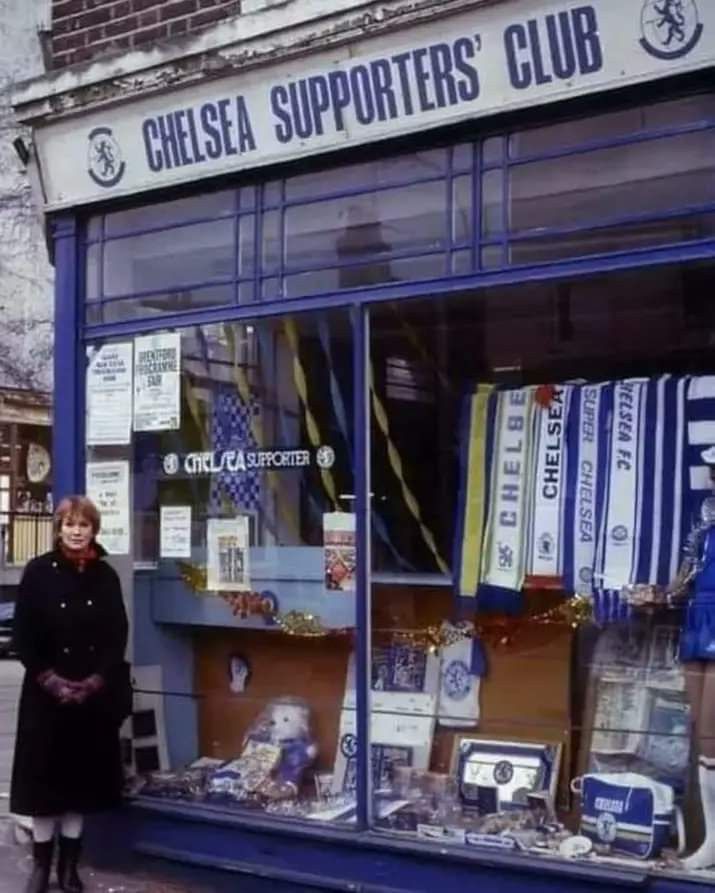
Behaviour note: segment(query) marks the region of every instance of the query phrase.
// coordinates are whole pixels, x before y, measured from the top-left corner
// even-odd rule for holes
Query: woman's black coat
[[[127,641],[127,621],[118,574],[101,558],[89,562],[81,573],[58,549],[31,560],[26,567],[19,587],[14,626],[14,644],[26,671],[21,694],[13,770],[10,808],[14,814],[48,816],[70,812],[87,813],[116,806],[121,795],[122,775],[118,726],[108,706],[109,693],[102,689],[81,704],[61,704],[38,684],[37,676],[50,668],[67,679],[79,680],[95,673],[109,679],[123,660]]]

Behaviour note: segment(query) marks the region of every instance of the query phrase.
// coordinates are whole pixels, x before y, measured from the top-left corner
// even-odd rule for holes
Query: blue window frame
[[[704,93],[680,99],[626,108],[576,120],[485,136],[480,140],[358,163],[96,215],[86,222],[82,244],[85,273],[84,323],[90,328],[199,313],[243,310],[265,313],[267,305],[343,296],[345,304],[364,289],[385,289],[530,268],[571,260],[606,257],[652,249],[709,243],[715,234],[715,94]]]

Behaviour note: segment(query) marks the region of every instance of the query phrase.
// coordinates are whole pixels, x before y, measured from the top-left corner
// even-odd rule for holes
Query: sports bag
[[[612,853],[643,859],[655,858],[670,841],[677,821],[678,837],[682,840],[682,817],[674,802],[674,793],[671,787],[640,774],[627,773],[589,774],[572,780],[571,789],[581,797],[581,833],[596,843],[609,845]]]

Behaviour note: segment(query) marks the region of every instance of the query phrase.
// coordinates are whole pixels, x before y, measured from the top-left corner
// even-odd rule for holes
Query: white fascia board
[[[237,69],[272,61],[301,46],[304,53],[335,41],[340,34],[355,30],[356,36],[363,37],[374,28],[381,31],[392,26],[401,26],[429,18],[436,18],[469,8],[502,2],[507,0],[368,0],[255,0],[247,7],[256,11],[240,14],[194,35],[160,42],[151,47],[127,51],[48,73],[15,85],[11,98],[18,121],[30,123],[103,104],[108,101],[101,86],[112,81],[117,88],[112,97],[113,103],[158,90],[174,89],[205,77],[234,73]],[[183,63],[192,57],[205,57],[201,64],[187,69]],[[316,30],[315,24],[322,19],[325,27]]]

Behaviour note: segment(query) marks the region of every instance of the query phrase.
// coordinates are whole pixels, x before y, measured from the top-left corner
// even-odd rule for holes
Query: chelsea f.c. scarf
[[[491,461],[490,505],[484,544],[482,581],[478,589],[478,607],[484,610],[497,610],[511,613],[521,608],[521,589],[524,581],[526,552],[525,543],[527,497],[533,428],[534,388],[528,387],[515,390],[506,390],[497,393],[494,449]]]
[[[488,458],[493,429],[495,403],[492,384],[479,384],[475,392],[464,401],[460,435],[460,483],[455,541],[454,567],[456,571],[456,593],[461,598],[475,598],[482,571],[482,549],[489,491],[488,482]]]
[[[607,478],[608,440],[613,400],[613,385],[609,383],[583,384],[574,388],[569,408],[566,437],[568,458],[566,488],[564,503],[563,568],[564,588],[566,592],[584,596],[592,596],[594,586],[593,576],[597,542],[602,521]]]
[[[567,442],[566,433],[569,408],[573,386],[553,386],[549,393],[549,404],[543,406],[536,404],[534,411],[534,460],[533,481],[530,486],[531,496],[529,510],[527,550],[527,574],[541,577],[558,577],[562,575],[563,559],[564,504],[566,495]]]

